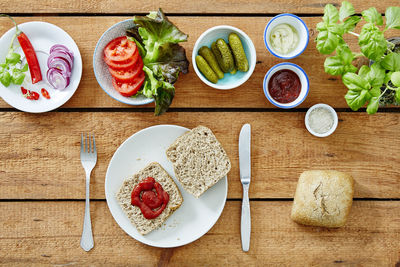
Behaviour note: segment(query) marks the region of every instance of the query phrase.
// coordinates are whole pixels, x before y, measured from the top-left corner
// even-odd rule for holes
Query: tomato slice
[[[138,49],[137,48],[135,42],[128,40],[126,36],[122,36],[110,41],[104,49],[104,56],[111,61],[114,61],[115,63],[119,63],[121,64],[129,62],[132,57]]]
[[[142,72],[143,72],[143,62],[141,59],[137,61],[137,65],[136,63],[135,66],[128,70],[115,70],[111,68],[109,68],[109,71],[112,76],[117,82],[126,83],[133,82],[134,79]]]
[[[124,96],[129,97],[137,93],[143,84],[145,80],[145,76],[144,72],[141,72],[132,82],[128,83],[123,83],[117,82],[113,77],[112,82],[114,87],[120,94]]]
[[[115,70],[124,70],[131,69],[137,62],[137,61],[140,57],[138,50],[136,50],[136,51],[131,58],[127,61],[123,63],[113,61],[105,57],[104,58],[105,63],[111,68]]]

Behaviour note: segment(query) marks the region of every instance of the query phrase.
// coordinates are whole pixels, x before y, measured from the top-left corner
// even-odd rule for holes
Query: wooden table
[[[309,265],[400,266],[400,159],[399,155],[400,109],[392,107],[381,110],[375,115],[369,116],[364,111],[351,112],[343,99],[346,89],[338,78],[323,72],[324,57],[317,53],[313,40],[316,36],[315,24],[320,20],[324,3],[341,1],[273,0],[234,1],[214,0],[193,1],[83,0],[23,0],[12,2],[0,0],[0,11],[15,16],[18,23],[37,20],[49,22],[61,27],[71,35],[79,46],[84,64],[82,80],[76,93],[65,105],[55,111],[42,114],[31,114],[19,112],[0,99],[0,264],[5,265],[124,265],[220,266]],[[112,218],[105,201],[104,180],[107,166],[114,152],[124,140],[140,129],[157,124],[174,124],[191,128],[201,124],[211,127],[231,157],[233,167],[228,177],[229,185],[228,199],[220,220],[205,236],[190,244],[179,248],[161,249],[143,245],[124,233]],[[176,96],[168,113],[154,118],[152,105],[136,108],[113,100],[101,90],[93,74],[92,57],[95,45],[102,33],[116,22],[156,9],[161,6],[173,22],[191,37],[184,45],[190,59],[194,42],[202,32],[215,25],[228,24],[244,30],[254,42],[257,52],[257,65],[252,77],[241,87],[227,91],[219,91],[206,86],[198,79],[191,65],[189,74],[181,76],[176,86]],[[282,61],[269,54],[264,45],[262,35],[265,25],[272,16],[283,12],[296,13],[304,19],[310,29],[310,44],[302,55],[290,61],[303,67],[310,76],[311,89],[306,101],[297,108],[289,111],[277,109],[268,102],[262,93],[262,79],[269,68]],[[301,172],[310,169],[334,169],[352,173],[356,182],[354,203],[346,226],[339,229],[327,229],[300,226],[290,220],[290,211],[297,180]],[[252,159],[252,181],[250,189],[252,220],[252,235],[250,252],[242,252],[240,242],[241,185],[239,181],[238,156],[238,134],[243,123],[249,123],[253,126]],[[98,162],[92,174],[91,187],[91,209],[95,247],[87,254],[79,246],[83,220],[85,191],[84,173],[79,157],[80,135],[82,131],[95,133],[98,149]],[[340,121],[337,131],[329,138],[317,138],[310,135],[304,127],[304,115],[308,107],[320,102],[327,103],[337,109]],[[357,13],[374,5],[382,14],[387,6],[399,5],[398,0],[352,0]],[[8,30],[12,24],[3,18],[0,22],[0,35]],[[354,38],[350,45],[357,44]]]

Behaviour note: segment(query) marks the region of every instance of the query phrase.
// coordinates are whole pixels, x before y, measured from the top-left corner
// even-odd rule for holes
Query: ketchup
[[[273,74],[269,81],[268,86],[268,91],[272,98],[278,102],[283,103],[288,103],[292,102],[297,99],[300,94],[301,88],[301,83],[299,78],[297,74],[292,71],[287,69],[283,69],[278,71]]]
[[[165,208],[169,201],[169,197],[168,193],[163,190],[162,186],[151,177],[147,177],[137,185],[134,188],[131,195],[131,204],[140,208],[143,215],[146,219],[153,219],[159,216]]]

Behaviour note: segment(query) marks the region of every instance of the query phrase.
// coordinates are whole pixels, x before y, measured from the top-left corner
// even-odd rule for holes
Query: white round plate
[[[7,103],[15,108],[25,112],[38,113],[50,111],[59,107],[68,101],[76,91],[80,82],[82,74],[82,59],[78,47],[70,35],[60,28],[52,24],[44,22],[35,21],[21,24],[18,25],[19,29],[27,35],[33,46],[36,52],[41,69],[42,75],[42,81],[32,85],[29,69],[26,73],[25,82],[21,85],[11,85],[5,88],[0,82],[0,95]],[[56,44],[60,44],[64,45],[74,53],[74,59],[72,73],[69,86],[62,90],[53,89],[47,82],[46,74],[47,70],[47,60],[50,48]],[[13,27],[0,38],[0,61],[4,62],[12,38],[15,32],[15,27]],[[26,99],[22,94],[20,87],[22,86],[29,90],[35,91],[41,95],[38,101]],[[49,93],[51,98],[46,100],[41,94],[41,88],[45,88]],[[18,47],[15,51],[25,58],[24,54],[17,41],[14,41],[14,47]]]
[[[148,98],[142,95],[135,97],[127,97],[123,96],[118,92],[114,88],[112,84],[112,79],[108,67],[104,61],[103,52],[104,49],[109,42],[118,37],[126,35],[126,30],[130,29],[134,27],[133,19],[130,19],[116,23],[112,26],[106,31],[103,34],[100,38],[96,46],[93,57],[93,67],[96,79],[101,87],[109,96],[118,101],[126,104],[133,105],[143,105],[148,104],[154,102],[154,98]]]
[[[177,180],[174,174],[172,163],[168,161],[165,153],[170,144],[177,138],[189,130],[183,127],[171,125],[160,125],[150,127],[142,130],[129,137],[116,151],[111,160],[107,170],[105,182],[105,191],[107,203],[112,215],[121,228],[129,235],[135,239],[147,245],[164,248],[181,246],[187,244],[196,240],[208,232],[218,219],[225,205],[228,187],[227,178],[226,176],[215,185],[208,190],[198,199],[185,191]],[[124,180],[143,168],[151,162],[158,162],[167,171],[177,184],[184,200],[180,208],[173,213],[167,220],[161,228],[157,229],[146,235],[142,236],[131,223],[120,207],[115,196],[122,184]]]

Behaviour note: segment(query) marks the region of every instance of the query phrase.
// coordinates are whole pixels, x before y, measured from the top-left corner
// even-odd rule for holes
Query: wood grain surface
[[[283,61],[271,55],[266,49],[263,39],[263,31],[270,17],[178,17],[170,16],[171,20],[176,23],[183,32],[189,33],[189,41],[183,44],[186,49],[187,57],[191,62],[192,49],[196,40],[204,31],[213,26],[224,24],[235,26],[245,31],[253,41],[257,51],[257,64],[254,72],[250,79],[243,85],[232,90],[219,90],[206,86],[195,73],[191,63],[188,75],[182,75],[176,85],[176,95],[171,107],[180,108],[269,108],[275,108],[266,98],[263,92],[263,80],[266,73],[272,66]],[[46,21],[61,27],[72,36],[80,49],[83,62],[83,76],[79,87],[74,96],[61,108],[91,108],[114,107],[134,107],[119,102],[108,96],[101,88],[95,78],[92,63],[93,53],[98,40],[107,29],[114,24],[129,17],[34,17],[18,17],[16,22],[21,23],[34,20]],[[317,103],[325,103],[337,108],[348,108],[344,96],[347,90],[342,83],[339,77],[329,75],[324,72],[323,65],[326,56],[320,54],[316,51],[314,40],[316,36],[315,24],[322,19],[318,17],[304,17],[305,21],[310,28],[310,41],[308,47],[302,55],[290,61],[301,66],[308,73],[310,80],[310,90],[307,98],[299,107],[309,107]],[[0,35],[13,26],[7,19],[0,19]],[[11,107],[0,98],[0,108],[6,108]],[[355,47],[356,39],[350,36],[349,41],[351,47]],[[391,37],[392,31],[388,31],[386,35]],[[148,104],[149,108],[155,104]]]
[[[276,201],[251,202],[252,222],[252,233],[249,253],[243,253],[240,244],[240,201],[228,201],[220,218],[214,227],[207,234],[196,241],[185,246],[171,249],[154,248],[141,244],[126,234],[114,221],[104,201],[91,202],[91,210],[95,247],[87,254],[79,246],[84,208],[84,201],[52,202],[40,202],[18,202],[0,203],[0,225],[2,229],[0,233],[0,264],[5,266],[16,265],[26,266],[46,264],[60,266],[122,266],[139,264],[141,266],[210,266],[276,266],[280,265],[301,266],[319,265],[324,266],[394,266],[399,259],[400,219],[400,202],[354,201],[346,226],[339,229],[327,229],[301,226],[290,220],[291,201],[284,202]]]
[[[55,112],[38,115],[15,112],[2,112],[0,116],[0,186],[0,199],[84,199],[84,172],[80,162],[80,132],[91,132],[95,134],[98,153],[97,165],[92,173],[92,198],[104,199],[104,182],[107,166],[115,151],[125,139],[141,129],[157,124],[172,124],[192,128],[198,125],[205,125],[212,129],[232,160],[232,168],[228,176],[229,185],[228,198],[241,198],[241,185],[239,181],[238,158],[238,138],[241,126],[245,123],[252,124],[252,181],[250,191],[250,198],[291,198],[294,193],[298,178],[301,172],[311,169],[334,169],[347,172],[353,175],[356,181],[355,198],[400,198],[400,177],[398,171],[400,167],[399,146],[400,116],[396,113],[382,113],[372,116],[362,113],[339,113],[339,125],[335,133],[327,138],[317,138],[308,133],[304,125],[304,112],[170,112],[160,117],[154,117],[151,112]],[[133,164],[143,167],[147,162],[134,159]]]
[[[340,7],[341,0],[313,0],[309,1],[295,0],[282,1],[280,0],[272,0],[268,1],[258,0],[247,1],[241,0],[237,1],[219,0],[188,1],[170,0],[164,0],[158,1],[152,0],[148,1],[132,0],[120,0],[116,2],[112,0],[67,0],[63,1],[51,0],[29,0],[15,1],[11,5],[9,1],[0,0],[0,10],[5,13],[66,13],[70,14],[77,13],[96,13],[100,14],[115,13],[123,14],[146,13],[152,10],[157,10],[160,6],[166,13],[195,14],[227,14],[231,13],[242,14],[272,14],[285,12],[290,13],[306,14],[323,13],[323,8],[325,4],[330,3]],[[384,13],[387,6],[399,4],[397,0],[374,1],[372,0],[351,0],[359,14],[363,10],[373,6],[377,8],[379,12]]]

